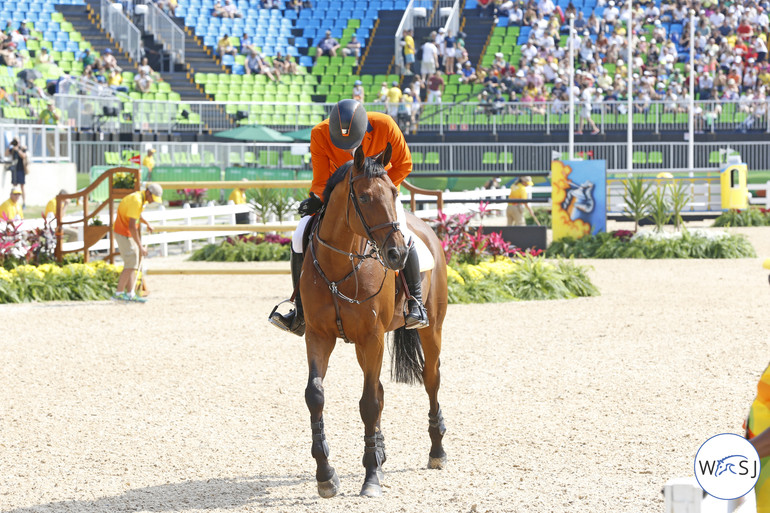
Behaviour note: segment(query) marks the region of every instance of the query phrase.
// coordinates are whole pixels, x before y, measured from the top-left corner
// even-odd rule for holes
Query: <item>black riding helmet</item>
[[[338,102],[333,108],[329,118],[329,132],[332,143],[338,148],[345,150],[351,150],[357,148],[362,142],[368,127],[368,119],[364,106],[358,101],[351,99],[346,99]]]

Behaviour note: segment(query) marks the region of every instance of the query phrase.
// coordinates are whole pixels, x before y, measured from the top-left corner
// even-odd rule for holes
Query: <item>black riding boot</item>
[[[291,272],[293,285],[297,293],[295,300],[296,309],[289,312],[285,315],[280,314],[274,309],[269,318],[270,322],[275,325],[284,330],[299,336],[303,336],[305,332],[305,325],[302,304],[298,286],[304,257],[304,253],[296,253],[292,250],[291,255]]]
[[[405,317],[405,325],[406,329],[419,329],[429,326],[428,316],[422,301],[421,278],[419,264],[416,247],[412,244],[409,249],[408,255],[404,269],[402,271],[410,293],[413,298],[408,300],[408,311]]]

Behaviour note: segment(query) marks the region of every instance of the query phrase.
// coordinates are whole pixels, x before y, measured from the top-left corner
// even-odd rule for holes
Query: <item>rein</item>
[[[357,216],[367,235],[367,241],[371,246],[371,250],[364,254],[347,252],[334,247],[322,239],[319,234],[322,218],[326,211],[325,205],[319,213],[319,221],[314,225],[310,239],[309,248],[315,269],[326,283],[332,294],[336,315],[336,321],[340,336],[345,342],[351,343],[344,331],[340,314],[339,301],[341,299],[351,304],[359,305],[369,301],[375,297],[381,292],[387,275],[388,269],[381,257],[379,248],[372,235],[373,232],[383,228],[392,227],[385,239],[385,243],[399,228],[399,222],[393,222],[383,223],[370,228],[366,222],[354,192],[353,182],[365,175],[353,176],[351,167],[349,182],[349,192],[346,204],[346,222],[350,227],[348,203],[352,200]],[[351,264],[352,270],[338,281],[331,281],[323,271],[317,258],[315,240],[322,246],[339,254],[347,256]],[[383,268],[383,276],[379,288],[375,293],[364,299],[357,299],[359,291],[358,271],[366,259],[376,260]],[[353,298],[347,296],[339,290],[339,285],[352,277],[355,281],[355,293]]]

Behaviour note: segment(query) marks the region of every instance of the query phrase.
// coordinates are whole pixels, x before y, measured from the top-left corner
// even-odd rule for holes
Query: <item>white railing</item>
[[[291,131],[313,126],[329,115],[335,103],[235,101],[192,102],[129,100],[123,95],[124,112],[133,112],[133,118],[124,120],[114,131],[129,133],[134,131],[203,133],[208,130],[226,130],[242,124],[259,124],[283,131]],[[483,131],[494,134],[505,132],[566,133],[569,129],[568,105],[563,102],[507,102],[479,101],[476,94],[461,91],[464,86],[451,85],[455,102],[421,103],[418,131],[435,133]],[[755,133],[770,133],[770,99],[762,101],[696,101],[695,129],[696,133],[718,133],[744,131]],[[684,105],[676,106],[667,101],[634,102],[633,126],[635,130],[658,134],[668,132],[687,133],[689,113]],[[613,101],[592,102],[591,116],[601,133],[622,132],[627,128],[627,103]],[[241,85],[231,85],[228,90],[239,96],[258,98],[267,93],[274,94],[279,85],[259,84],[260,88],[277,88],[261,90],[257,93],[244,93]],[[575,126],[590,133],[591,127],[580,121],[584,105],[576,106]],[[383,103],[365,102],[367,111],[385,112],[388,106]],[[206,93],[217,97],[229,95],[215,84],[206,88]],[[395,39],[396,63],[403,56],[398,35]],[[92,97],[82,95],[78,101],[86,104]]]
[[[183,64],[185,61],[185,35],[183,30],[161,9],[154,3],[147,3],[148,10],[145,16],[145,28],[162,44],[164,49],[171,55],[172,69],[174,64]]]
[[[161,256],[168,256],[168,244],[183,243],[184,252],[192,252],[192,242],[204,240],[213,244],[218,237],[227,237],[254,232],[250,230],[215,231],[205,230],[208,226],[236,224],[236,214],[252,212],[253,208],[248,205],[228,205],[214,206],[195,208],[183,208],[167,209],[162,206],[155,208],[148,208],[143,212],[142,217],[153,225],[158,233],[145,233],[142,237],[143,244],[147,246],[159,246]],[[164,232],[159,229],[165,226],[200,226],[200,231]],[[42,220],[23,220],[21,230],[30,230],[42,226]],[[68,251],[83,250],[83,241],[63,243],[63,250]],[[90,251],[102,251],[109,250],[109,240],[104,238],[91,247]],[[286,232],[292,232],[297,226],[296,222],[286,222]],[[107,215],[98,216],[105,223],[109,222]],[[82,226],[74,225],[82,235]]]
[[[12,139],[16,138],[22,146],[27,148],[29,162],[36,163],[70,162],[72,158],[72,146],[71,131],[69,127],[61,125],[51,125],[29,124],[20,125],[0,124],[0,140],[5,148]],[[1,154],[0,159],[6,159],[5,155]]]
[[[107,160],[110,154],[132,152],[144,153],[151,147],[157,150],[156,166],[215,166],[222,169],[235,166],[281,169],[310,170],[302,156],[308,153],[308,143],[263,143],[229,142],[225,138],[218,142],[114,142],[80,141],[73,143],[73,161],[78,163],[80,172],[88,172],[91,167],[119,163]],[[568,143],[415,143],[409,143],[415,173],[473,173],[483,177],[492,177],[511,172],[549,172],[552,159],[567,159]],[[770,145],[763,141],[745,142],[695,142],[695,170],[718,171],[726,162],[729,155],[737,154],[742,162],[747,164],[749,171],[770,169]],[[648,173],[689,171],[687,142],[661,141],[657,142],[633,142],[634,173]],[[626,172],[626,142],[612,143],[575,143],[575,158],[605,160],[608,172]]]
[[[447,34],[450,34],[456,37],[459,31],[460,27],[460,20],[461,16],[460,7],[460,0],[455,0],[450,12],[444,25]]]
[[[118,2],[112,3],[108,0],[102,0],[101,4],[100,17],[101,27],[109,33],[117,43],[135,62],[139,62],[141,47],[141,33],[137,27],[126,17],[122,10],[122,5]]]

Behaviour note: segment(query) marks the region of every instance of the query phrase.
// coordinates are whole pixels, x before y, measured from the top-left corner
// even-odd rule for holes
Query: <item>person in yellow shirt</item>
[[[411,67],[415,60],[415,44],[413,36],[413,32],[410,28],[404,31],[404,55],[405,75],[412,75]]]
[[[247,204],[247,201],[244,189],[237,187],[233,189],[228,198],[228,202],[231,202],[235,205],[243,205]],[[235,214],[235,218],[236,224],[249,224],[249,212],[240,212]],[[245,177],[242,181],[248,181]]]
[[[147,256],[147,250],[141,243],[139,231],[139,225],[145,203],[162,203],[162,189],[159,184],[149,183],[143,191],[138,191],[128,195],[122,199],[118,207],[117,214],[113,229],[120,253],[125,265],[118,280],[117,289],[113,299],[129,301],[146,302],[146,298],[136,297],[134,290],[137,272],[141,258]],[[150,232],[154,231],[152,226],[145,222]]]
[[[16,185],[11,191],[9,199],[0,205],[0,221],[11,221],[24,218],[22,208],[19,201],[21,197],[22,193],[21,189]]]
[[[770,428],[770,390],[770,365],[764,371],[757,385],[757,394],[751,406],[744,424],[746,437],[756,449],[760,458],[760,475],[754,490],[756,495],[757,513],[770,513],[770,483],[768,479],[770,475]]]
[[[56,213],[57,198],[53,197],[46,205],[43,215],[50,223],[53,223]],[[64,237],[69,241],[73,241],[78,239],[78,234],[76,230],[70,228],[62,227],[60,231],[63,237]],[[62,202],[61,215],[62,220],[66,215],[66,211],[70,203],[70,199],[66,199]],[[63,189],[59,191],[59,195],[66,195],[70,193]]]
[[[149,149],[141,164],[148,168],[148,181],[152,179],[152,172],[155,165],[154,155],[155,153],[155,149]]]
[[[391,87],[386,94],[386,99],[387,113],[395,120],[397,117],[398,106],[401,100],[402,92],[397,81],[393,81]]]
[[[523,202],[521,203],[510,203],[507,208],[506,213],[509,226],[526,226],[526,221],[524,215],[525,208],[534,219],[536,223],[539,227],[539,223],[529,203]],[[516,181],[511,188],[509,199],[531,199],[531,187],[533,183],[531,176],[523,176]]]

